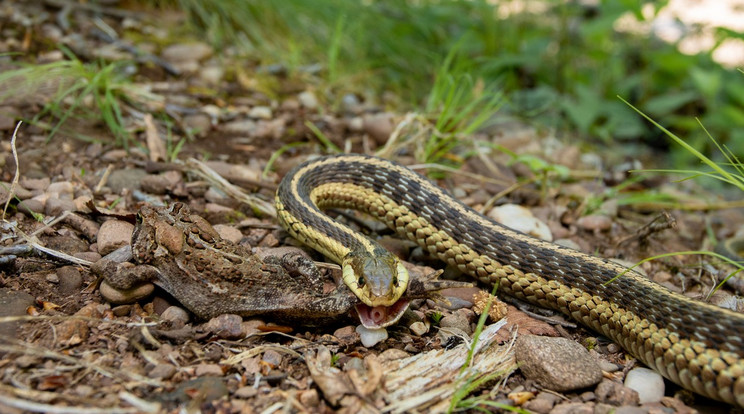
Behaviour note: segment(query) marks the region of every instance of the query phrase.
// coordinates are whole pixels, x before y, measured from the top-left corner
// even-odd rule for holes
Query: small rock
[[[74,188],[71,182],[61,181],[63,182],[56,182],[51,184],[47,187],[46,192],[51,198],[56,198],[58,199],[71,201],[74,197]]]
[[[135,190],[140,190],[140,183],[145,176],[147,176],[147,172],[142,169],[122,169],[112,171],[107,180],[106,184],[114,194],[120,194],[124,189]]]
[[[388,338],[388,333],[385,328],[377,329],[368,329],[362,325],[356,326],[356,332],[359,333],[361,342],[363,346],[368,348],[372,347]]]
[[[204,113],[197,113],[195,114],[190,114],[183,117],[183,124],[185,128],[193,130],[196,132],[205,132],[210,130],[212,126],[212,121],[209,115]]]
[[[487,216],[508,227],[547,241],[552,241],[553,237],[548,226],[533,215],[531,211],[521,206],[513,204],[507,204],[495,207],[489,211]]]
[[[238,244],[243,237],[242,232],[238,229],[234,227],[227,225],[222,224],[218,224],[213,226],[214,230],[219,234],[221,238],[229,241],[233,243]]]
[[[32,191],[46,191],[50,184],[50,178],[47,177],[43,178],[30,178],[24,177],[20,179],[20,183],[21,187],[25,188]]]
[[[231,134],[240,135],[244,135],[249,136],[253,134],[258,124],[253,120],[247,119],[245,120],[239,120],[226,123],[221,125],[220,128],[223,132]]]
[[[79,259],[85,260],[94,263],[101,259],[102,257],[99,253],[95,252],[88,251],[86,252],[82,252],[74,253],[73,256]]]
[[[523,374],[528,378],[533,380],[547,389],[562,392],[585,388],[599,383],[602,379],[602,373],[596,361],[585,348],[573,341],[563,338],[546,337],[531,335],[520,335],[515,344],[517,361]]]
[[[409,326],[409,328],[413,334],[418,336],[422,336],[428,332],[428,328],[426,324],[422,322],[418,321],[420,322],[415,322]]]
[[[662,376],[656,372],[650,369],[642,367],[637,367],[628,372],[625,378],[624,383],[625,387],[635,390],[638,394],[640,404],[658,402],[664,397],[665,385]]]
[[[546,392],[541,392],[533,399],[527,402],[522,407],[534,413],[541,414],[546,414],[550,412],[554,406],[560,399],[560,397],[554,394]]]
[[[472,332],[469,319],[462,313],[456,311],[455,313],[445,316],[440,320],[440,326],[443,328],[453,328],[463,332],[469,336],[473,333]]]
[[[236,398],[245,399],[251,398],[255,397],[258,393],[257,389],[251,386],[245,386],[236,390],[234,395]]]
[[[341,344],[350,345],[356,343],[360,341],[360,334],[356,332],[353,326],[349,325],[338,329],[332,335],[337,338]]]
[[[65,211],[76,211],[76,204],[71,200],[66,200],[55,198],[49,198],[45,204],[44,214],[48,216],[58,216],[62,215]]]
[[[97,241],[98,251],[102,256],[106,255],[123,246],[130,244],[134,229],[134,225],[128,222],[117,220],[109,220],[104,222],[101,226],[97,236]]]
[[[618,371],[621,367],[616,364],[613,363],[600,358],[598,361],[599,363],[600,369],[602,369],[602,371],[609,372],[614,372]]]
[[[255,106],[248,111],[248,116],[255,119],[263,119],[265,120],[272,119],[273,115],[271,108],[266,106]]]
[[[233,207],[238,207],[241,203],[239,201],[229,196],[220,190],[214,187],[210,187],[204,195],[204,198],[211,203],[217,204],[222,206]]]
[[[197,62],[209,57],[214,53],[212,47],[205,43],[199,42],[195,42],[193,43],[186,43],[176,44],[166,47],[162,52],[161,56],[167,61],[172,63]]]
[[[616,406],[637,405],[639,404],[639,396],[636,391],[626,387],[621,384],[605,378],[596,388],[595,393],[599,402]]]
[[[200,79],[201,79],[208,84],[213,85],[218,85],[223,78],[225,72],[223,67],[216,65],[204,67],[200,70],[198,75]]]
[[[20,212],[32,217],[36,214],[43,214],[45,210],[44,202],[36,199],[28,199],[18,203],[17,208]]]
[[[73,266],[65,266],[58,268],[56,273],[59,281],[59,293],[62,295],[68,295],[78,293],[82,286],[83,281],[82,276],[77,267]]]
[[[148,373],[148,378],[163,379],[168,379],[172,377],[177,371],[177,369],[174,365],[166,363],[161,363],[154,366]]]
[[[242,317],[234,314],[223,314],[209,320],[206,325],[206,329],[214,335],[223,339],[237,339],[242,337]]]
[[[609,230],[612,225],[612,219],[605,215],[588,215],[582,217],[577,220],[576,224],[581,228],[588,231],[593,231],[597,232]]]
[[[270,349],[265,351],[263,355],[262,361],[266,363],[270,364],[274,367],[279,367],[281,363],[282,359],[282,355],[276,351]]]
[[[300,93],[297,97],[298,100],[301,105],[302,106],[308,109],[313,109],[317,108],[318,104],[318,100],[314,93],[309,91],[305,91]]]
[[[363,127],[365,132],[379,145],[384,145],[394,130],[395,126],[392,114],[386,113],[382,113],[376,114],[365,115],[363,118]]]
[[[152,194],[161,195],[165,194],[172,188],[172,184],[166,176],[159,174],[146,175],[141,181],[140,184],[142,191]]]
[[[564,247],[579,251],[581,250],[581,248],[578,243],[570,239],[558,239],[554,241],[554,243]]]
[[[341,111],[346,113],[355,114],[361,112],[361,104],[359,99],[356,94],[348,93],[342,97],[341,102]]]
[[[570,402],[566,402],[558,405],[553,408],[550,412],[550,414],[594,414],[594,405],[590,403]]]
[[[8,288],[0,288],[0,317],[4,317],[21,316],[26,315],[26,311],[29,307],[33,306],[35,301],[33,296],[25,292],[12,290]],[[18,322],[7,322],[5,323],[0,323],[0,337],[15,338]]]
[[[188,312],[184,309],[178,306],[169,306],[160,315],[162,319],[167,322],[171,323],[172,327],[176,329],[184,326],[190,320]]]
[[[317,407],[320,403],[320,399],[317,390],[313,389],[306,390],[300,391],[299,396],[299,401],[303,407],[310,407],[308,408]]]
[[[199,364],[195,366],[194,374],[196,377],[211,376],[220,376],[224,375],[224,373],[221,366],[217,364]]]
[[[140,300],[151,295],[154,290],[154,285],[151,283],[146,283],[126,290],[116,289],[112,288],[105,280],[100,284],[99,291],[100,295],[108,302],[115,305],[122,304],[128,304],[138,300]]]

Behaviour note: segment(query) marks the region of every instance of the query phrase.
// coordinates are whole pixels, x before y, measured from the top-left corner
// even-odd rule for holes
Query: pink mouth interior
[[[371,307],[365,304],[357,304],[356,309],[361,322],[366,328],[373,329],[383,328],[392,325],[398,321],[409,306],[409,300],[401,299],[391,306],[379,306]]]

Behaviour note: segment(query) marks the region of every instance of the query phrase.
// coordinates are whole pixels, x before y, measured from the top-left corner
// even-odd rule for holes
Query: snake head
[[[409,275],[407,270],[396,256],[380,247],[371,255],[366,252],[360,253],[352,252],[345,257],[342,264],[344,282],[349,288],[363,303],[357,306],[357,311],[363,324],[369,328],[376,328],[388,326],[398,321],[408,306],[409,301],[401,298],[408,286]]]

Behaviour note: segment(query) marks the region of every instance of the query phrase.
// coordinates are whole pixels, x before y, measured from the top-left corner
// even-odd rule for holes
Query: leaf
[[[647,111],[656,117],[664,116],[676,110],[686,104],[694,100],[698,97],[698,93],[694,91],[685,91],[681,92],[674,92],[652,98],[648,100],[645,106]]]

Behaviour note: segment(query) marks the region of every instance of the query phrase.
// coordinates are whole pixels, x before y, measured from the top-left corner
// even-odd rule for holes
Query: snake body
[[[295,237],[340,263],[350,254],[376,254],[381,248],[369,239],[334,221],[321,212],[328,208],[351,208],[365,212],[383,222],[400,235],[417,243],[431,254],[488,285],[498,284],[499,292],[525,300],[540,306],[557,310],[621,345],[627,352],[675,383],[707,397],[744,407],[744,315],[674,293],[633,271],[628,271],[610,283],[605,283],[627,270],[618,264],[551,243],[536,239],[503,226],[471,209],[422,176],[394,162],[363,155],[339,155],[310,160],[294,168],[283,180],[277,192],[276,204],[280,223]],[[359,297],[365,293],[350,287]],[[388,278],[387,284],[400,281]]]

